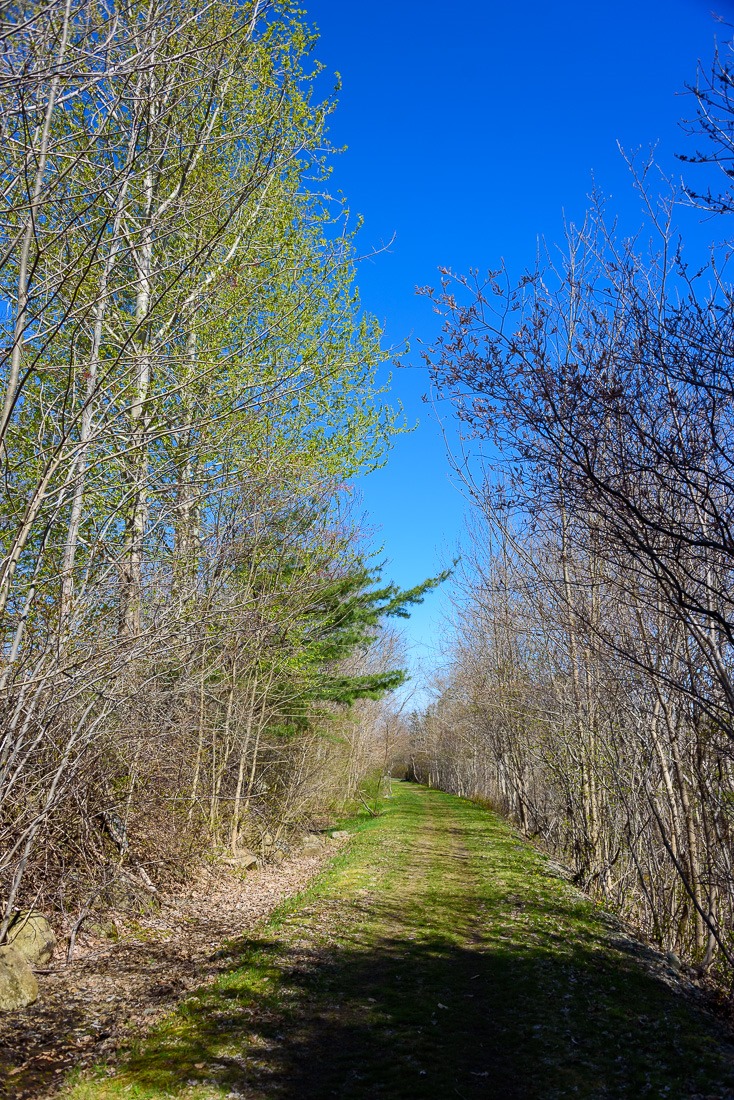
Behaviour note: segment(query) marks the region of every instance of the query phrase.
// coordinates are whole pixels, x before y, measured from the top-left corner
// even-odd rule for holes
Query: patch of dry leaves
[[[185,893],[167,899],[156,915],[116,921],[123,933],[116,944],[80,935],[72,963],[57,962],[37,972],[40,990],[39,1001],[27,1009],[0,1016],[0,1096],[5,1100],[37,1100],[53,1094],[71,1068],[97,1062],[113,1062],[119,1044],[144,1031],[169,1011],[190,991],[213,979],[232,964],[222,944],[266,919],[281,903],[303,890],[334,854],[344,837],[325,840],[322,848],[290,856],[281,863],[251,870],[243,880],[223,865],[203,869]]]

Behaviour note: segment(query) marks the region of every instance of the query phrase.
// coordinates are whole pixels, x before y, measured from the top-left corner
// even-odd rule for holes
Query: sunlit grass
[[[203,989],[127,1054],[112,1078],[103,1069],[70,1083],[64,1095],[80,1100],[120,1097],[221,1099],[225,1097],[485,1097],[512,1098],[724,1096],[734,1081],[732,1054],[715,1023],[652,975],[635,956],[614,944],[614,931],[588,899],[549,871],[544,857],[519,839],[505,822],[472,803],[406,784],[397,785],[381,816],[351,823],[355,836],[325,874],[295,902],[287,903],[255,936],[232,945],[233,969],[216,983]]]

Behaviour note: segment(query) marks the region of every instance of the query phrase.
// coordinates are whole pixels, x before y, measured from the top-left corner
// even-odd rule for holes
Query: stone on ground
[[[56,938],[48,921],[39,913],[26,913],[19,913],[11,925],[8,934],[8,945],[22,954],[31,965],[44,965],[52,960],[56,945]]]
[[[237,848],[230,859],[225,860],[226,863],[240,870],[249,870],[257,867],[259,861],[257,855],[249,849],[245,848]]]
[[[11,946],[0,947],[0,1011],[13,1011],[26,1007],[34,1002],[38,996],[38,986],[29,961],[21,952]]]

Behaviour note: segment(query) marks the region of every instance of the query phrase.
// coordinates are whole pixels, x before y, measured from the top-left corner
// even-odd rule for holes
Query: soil
[[[165,899],[159,913],[130,920],[129,914],[105,914],[105,922],[122,930],[118,942],[110,942],[91,935],[80,935],[71,964],[58,958],[48,967],[36,970],[40,992],[39,1000],[27,1009],[0,1016],[0,1097],[6,1100],[40,1099],[54,1093],[71,1068],[114,1062],[117,1049],[147,1030],[192,990],[211,981],[232,964],[225,943],[264,920],[285,901],[302,891],[342,845],[344,837],[325,840],[321,850],[311,851],[248,872],[244,878],[219,865],[202,869],[185,893]]]
[[[344,844],[255,873],[242,884],[225,876],[200,882],[196,891],[114,948],[95,949],[65,973],[45,976],[44,1001],[5,1030],[14,1056],[6,1097],[45,1097],[56,1089],[67,1100],[444,1100],[454,1096],[472,1100],[734,1100],[734,1047],[731,1029],[709,1011],[704,998],[673,960],[644,946],[571,884],[548,858],[531,846],[505,821],[473,803],[412,784],[396,784],[377,815],[353,818]]]

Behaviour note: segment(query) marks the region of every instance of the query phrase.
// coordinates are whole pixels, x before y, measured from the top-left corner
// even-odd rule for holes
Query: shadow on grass
[[[312,1100],[331,1098],[495,1098],[499,1100],[577,1097],[734,1097],[734,1060],[714,1025],[630,958],[606,948],[591,933],[562,948],[547,942],[524,942],[518,932],[504,943],[501,935],[466,946],[450,935],[424,936],[417,929],[415,916],[377,907],[395,935],[373,942],[356,916],[342,941],[314,948],[306,927],[302,943],[294,925],[284,941],[254,940],[238,944],[237,969],[187,1003],[175,1019],[148,1038],[143,1048],[131,1054],[120,1074],[125,1085],[134,1082],[143,1096],[214,1095]],[[462,895],[458,923],[472,900]]]
[[[640,951],[616,949],[610,931],[591,904],[549,875],[540,858],[501,822],[479,808],[441,794],[415,788],[390,805],[379,826],[368,826],[356,858],[264,934],[232,945],[233,970],[189,1000],[127,1057],[114,1082],[73,1095],[103,1097],[275,1100],[415,1100],[564,1100],[568,1098],[734,1100],[734,1054],[715,1023],[641,964]]]

